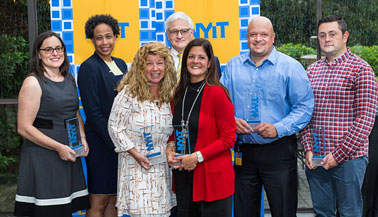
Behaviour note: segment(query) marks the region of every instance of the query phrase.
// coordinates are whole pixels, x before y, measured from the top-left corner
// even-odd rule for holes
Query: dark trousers
[[[192,185],[193,174],[192,172],[184,171],[177,171],[173,171],[175,179],[176,187],[177,211],[177,216],[182,217],[232,217],[232,196],[227,197],[227,198],[209,202],[205,201],[199,201],[193,202],[193,183]]]
[[[264,185],[272,216],[273,217],[295,217],[296,213],[298,200],[297,196],[298,186],[297,163],[297,145],[295,136],[288,136],[268,144],[241,144],[240,149],[242,153],[242,166],[235,166],[235,198],[234,211],[235,217],[260,217],[262,185]]]
[[[362,189],[363,201],[363,217],[378,217],[378,184],[377,186],[378,180],[378,116],[377,116],[371,133],[369,137],[369,162],[366,171],[363,185]]]

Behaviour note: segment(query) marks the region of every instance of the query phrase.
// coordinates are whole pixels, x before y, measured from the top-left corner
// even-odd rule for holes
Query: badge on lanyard
[[[241,141],[238,140],[236,143],[236,150],[234,154],[235,157],[234,162],[236,166],[242,166],[242,152],[240,150]]]
[[[238,152],[235,152],[235,165],[240,166],[242,165],[242,153],[240,151],[236,151]]]

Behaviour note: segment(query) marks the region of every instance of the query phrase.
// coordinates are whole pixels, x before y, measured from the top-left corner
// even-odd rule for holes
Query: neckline
[[[56,83],[63,83],[66,79],[68,75],[68,74],[62,78],[65,78],[61,81],[55,81],[44,75],[43,76],[44,78],[51,82]]]

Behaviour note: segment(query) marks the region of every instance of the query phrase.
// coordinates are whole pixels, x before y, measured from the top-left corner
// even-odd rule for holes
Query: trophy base
[[[70,148],[73,149],[75,151],[76,155],[76,157],[80,157],[85,155],[86,153],[86,152],[83,145],[80,145],[76,146]]]
[[[162,153],[160,152],[156,152],[158,153],[154,153],[152,154],[146,155],[147,159],[149,160],[151,165],[155,165],[166,162],[166,160],[164,156],[160,154]]]
[[[247,122],[251,127],[253,129],[262,122],[260,121],[247,121]]]
[[[312,165],[315,166],[322,166],[321,162],[323,158],[312,158]]]
[[[182,164],[181,160],[180,162],[177,162],[171,165],[175,166],[179,166],[182,165]],[[187,154],[176,154],[175,157],[184,156],[185,155],[189,155]]]

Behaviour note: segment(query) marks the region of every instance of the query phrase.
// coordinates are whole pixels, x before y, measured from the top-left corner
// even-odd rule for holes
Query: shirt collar
[[[344,62],[348,60],[352,54],[351,50],[348,47],[347,50],[344,54],[337,58],[333,60],[333,64],[339,64]],[[329,62],[326,57],[324,59],[323,57],[323,62],[327,64],[329,64]]]
[[[177,51],[172,47],[171,48],[171,54],[176,57],[177,57],[179,52]]]
[[[275,48],[274,46],[271,52],[267,58],[265,59],[261,65],[265,64],[265,62],[269,62],[273,65],[275,65],[277,63],[278,59],[278,52]],[[251,56],[251,52],[248,52],[246,53],[242,56],[243,60],[243,64],[244,63],[248,61],[254,65],[256,64],[252,61]]]

